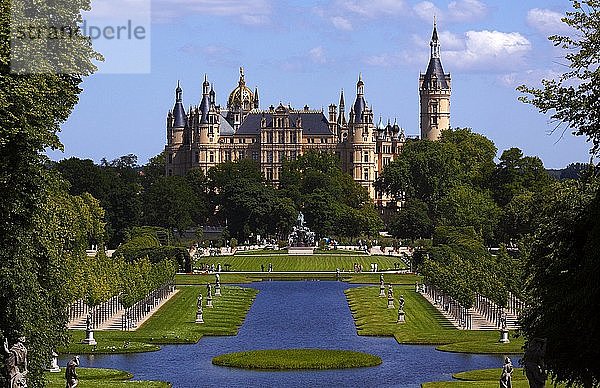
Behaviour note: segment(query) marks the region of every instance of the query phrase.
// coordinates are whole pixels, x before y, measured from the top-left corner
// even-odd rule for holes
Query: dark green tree
[[[597,178],[591,172],[578,183],[566,183],[559,189],[552,192],[541,212],[541,219],[528,253],[525,267],[526,275],[526,287],[525,292],[527,304],[521,322],[523,331],[528,340],[539,337],[548,339],[545,362],[555,381],[591,387],[600,386],[600,337],[596,335],[598,318],[597,302],[600,297],[600,272],[598,255],[600,236],[600,202]],[[573,9],[563,20],[574,32],[568,36],[553,36],[549,38],[556,45],[566,50],[565,57],[569,70],[556,80],[542,80],[543,89],[520,86],[519,91],[528,94],[520,99],[532,104],[543,113],[549,113],[557,128],[571,129],[575,135],[585,135],[591,143],[591,153],[597,155],[600,147],[600,71],[598,65],[600,58],[600,2],[596,0],[572,1]]]
[[[74,25],[81,21],[80,9],[89,9],[89,0],[59,1],[50,4],[19,0],[0,0],[0,221],[0,322],[0,332],[12,344],[20,334],[28,337],[29,361],[28,387],[42,387],[42,372],[50,358],[51,350],[64,342],[64,327],[66,320],[63,299],[55,285],[65,280],[63,268],[56,268],[60,263],[55,261],[40,247],[37,220],[47,223],[44,212],[52,204],[53,180],[45,171],[46,158],[42,154],[46,148],[61,148],[57,134],[78,100],[82,79],[96,70],[91,59],[98,58],[87,39],[76,39],[56,43],[68,46],[57,52],[58,58],[46,58],[29,49],[30,58],[11,58],[11,22],[36,20],[46,26],[57,20]],[[19,69],[11,69],[12,59],[28,60],[31,64],[49,69],[49,64],[70,61],[79,65],[76,73],[17,74]],[[48,232],[58,226],[48,222]],[[59,55],[68,51],[68,59]],[[6,384],[2,375],[0,385]],[[70,244],[62,244],[68,251]]]
[[[429,215],[429,210],[426,203],[417,199],[410,199],[412,200],[407,200],[398,213],[392,220],[389,227],[389,231],[392,236],[401,239],[408,239],[415,240],[421,238],[429,238],[433,235],[434,227],[433,222]]]

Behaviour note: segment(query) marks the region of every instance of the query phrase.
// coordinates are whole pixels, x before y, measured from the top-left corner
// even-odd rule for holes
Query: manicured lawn
[[[98,343],[96,347],[80,344],[80,340],[84,338],[84,331],[73,331],[71,344],[65,349],[61,349],[61,353],[81,354],[86,353],[119,353],[158,350],[157,344],[190,343],[195,343],[204,335],[236,335],[258,291],[253,289],[228,286],[222,288],[222,297],[213,297],[213,309],[204,307],[203,316],[205,324],[195,324],[196,305],[198,293],[202,292],[206,304],[206,286],[179,286],[179,292],[175,295],[136,331],[125,332],[119,331],[95,331],[95,337]]]
[[[453,375],[453,378],[461,381],[430,382],[421,385],[424,388],[469,388],[473,387],[488,388],[497,388],[499,385],[499,381],[501,373],[501,368],[492,369],[475,370],[457,373]],[[525,388],[530,387],[522,368],[515,368],[512,374],[512,386],[515,388]],[[552,386],[551,380],[547,380],[547,386]],[[564,385],[560,384],[556,387],[564,387]]]
[[[209,257],[199,259],[197,262],[217,265],[218,263],[231,265],[230,271],[261,271],[261,263],[266,271],[270,262],[273,266],[273,271],[277,272],[282,271],[335,271],[337,267],[341,270],[352,271],[354,263],[363,264],[363,271],[369,271],[371,263],[377,263],[380,270],[394,269],[394,265],[396,262],[401,270],[406,267],[398,257],[386,256],[346,255],[325,254],[306,256],[292,256],[285,254],[266,254],[262,255],[241,255],[231,256]]]
[[[396,285],[412,285],[414,289],[415,282],[418,281],[420,284],[422,281],[422,277],[418,275],[411,273],[407,274],[385,273],[384,276],[384,280],[386,284],[390,283]],[[379,284],[379,274],[365,272],[357,274],[351,273],[352,274],[343,273],[342,280],[349,283],[358,284]]]
[[[134,376],[128,372],[111,369],[87,368],[77,368],[77,372],[79,381],[78,387],[83,388],[109,387],[124,388],[130,387],[149,388],[166,388],[170,386],[169,383],[157,381],[128,381]],[[59,372],[55,373],[45,372],[44,376],[47,380],[47,388],[65,388],[64,368]]]
[[[215,274],[177,274],[175,277],[175,284],[180,285],[206,285],[206,283],[214,283],[215,279]],[[222,284],[236,284],[249,283],[253,281],[243,274],[232,273],[228,272],[220,272],[220,280]]]
[[[231,353],[218,356],[213,358],[212,363],[216,365],[251,369],[286,370],[309,369],[336,369],[375,366],[381,364],[382,360],[377,356],[360,352],[343,350],[309,349],[278,349],[276,350],[258,350],[252,351]]]
[[[451,345],[438,347],[439,350],[470,353],[509,354],[522,353],[523,339],[511,339],[510,344],[501,344],[497,342],[499,335],[497,331],[475,331],[455,329],[449,321],[423,297],[414,291],[414,286],[394,286],[394,292],[396,308],[387,310],[387,298],[378,297],[379,287],[368,287],[353,288],[345,291],[355,322],[359,335],[381,335],[394,336],[399,343],[406,344],[416,344]],[[406,323],[397,324],[397,299],[402,294],[405,300]]]

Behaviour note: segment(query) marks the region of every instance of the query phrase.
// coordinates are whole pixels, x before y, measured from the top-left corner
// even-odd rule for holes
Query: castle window
[[[369,161],[369,154],[367,150],[365,153],[364,151],[363,158],[363,162],[368,163]]]
[[[214,151],[210,151],[209,154],[209,161],[210,163],[214,163],[215,159],[214,155]]]
[[[390,162],[390,158],[388,157],[384,157],[383,160],[383,165],[384,167],[388,165]]]
[[[283,132],[279,132],[279,143],[281,144],[285,143],[284,133]]]
[[[199,152],[197,151],[196,150],[194,155],[195,159],[195,162],[198,163],[199,161]]]
[[[259,157],[259,155],[258,151],[253,151],[252,154],[252,158],[254,161],[258,161]]]
[[[285,159],[285,152],[283,151],[279,151],[278,154],[278,161],[281,162]]]
[[[168,157],[168,161],[169,163],[173,163],[173,154],[171,153],[169,153]]]
[[[273,133],[269,131],[267,134],[267,143],[273,143]]]
[[[290,158],[291,160],[295,160],[296,158],[296,156],[297,154],[295,150],[294,151],[290,151]]]
[[[213,135],[214,134],[213,127],[211,126],[209,126],[208,133],[209,135]]]
[[[369,169],[367,168],[365,168],[363,172],[363,179],[366,181],[370,180],[369,179]]]
[[[273,151],[268,151],[267,154],[267,161],[268,163],[272,163],[273,161]]]
[[[245,154],[244,150],[239,150],[238,153],[238,157],[239,159],[243,159],[245,158]]]
[[[227,150],[226,152],[225,150],[225,161],[230,161],[231,159],[231,151]]]
[[[267,171],[266,178],[268,181],[272,181],[273,179],[273,170],[270,168],[268,168]]]
[[[296,143],[297,141],[297,137],[296,132],[292,132],[291,135],[291,137],[290,142],[292,143]]]

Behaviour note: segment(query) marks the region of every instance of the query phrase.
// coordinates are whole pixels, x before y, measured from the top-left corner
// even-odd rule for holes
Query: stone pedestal
[[[57,353],[53,351],[52,354],[52,360],[50,365],[47,369],[47,371],[55,373],[60,372],[61,372],[61,370],[58,364],[58,355]]]
[[[203,312],[202,310],[198,310],[196,316],[196,317],[195,323],[199,323],[198,324],[204,323],[203,316]]]
[[[288,254],[291,255],[313,255],[314,253],[315,247],[309,246],[311,247],[301,247],[289,246],[288,249]]]
[[[382,285],[380,285],[380,288],[379,297],[386,297],[385,287],[382,283]]]
[[[405,321],[405,314],[403,310],[399,310],[398,315],[397,323],[404,323]]]
[[[210,296],[208,297],[207,298],[206,303],[206,307],[211,308],[213,307],[212,301],[212,297]]]
[[[94,338],[94,334],[93,330],[86,330],[86,338],[82,340],[83,345],[84,344],[91,345],[96,345],[97,343]]]
[[[509,331],[506,329],[501,329],[500,332],[500,337],[499,342],[502,343],[508,343],[510,342],[509,337]]]
[[[395,308],[394,303],[394,299],[392,298],[388,298],[388,302],[387,307],[388,309],[392,309]]]
[[[217,285],[215,288],[215,296],[221,296],[221,289],[220,285]]]

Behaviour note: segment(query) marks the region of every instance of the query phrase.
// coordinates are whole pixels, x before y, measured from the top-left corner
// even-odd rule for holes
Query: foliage
[[[277,349],[273,350],[257,350],[224,354],[213,358],[211,363],[221,366],[243,368],[247,369],[280,370],[317,369],[322,370],[375,366],[381,364],[381,358],[377,356],[360,352],[345,350],[309,349]]]
[[[562,19],[564,23],[572,28],[573,33],[566,36],[554,35],[549,37],[556,47],[560,47],[566,51],[565,57],[569,70],[556,79],[542,79],[542,89],[533,88],[522,85],[517,89],[527,95],[520,97],[521,101],[532,104],[545,114],[551,112],[551,118],[556,124],[556,129],[564,126],[565,130],[572,129],[574,134],[586,136],[592,143],[592,153],[597,154],[600,148],[600,91],[597,86],[600,82],[600,69],[598,65],[600,58],[600,33],[598,29],[598,23],[600,19],[600,2],[596,0],[586,0],[578,1],[572,0],[573,10]]]
[[[525,289],[527,307],[521,319],[522,329],[528,338],[547,338],[546,364],[557,381],[581,384],[587,387],[600,384],[599,348],[598,336],[593,335],[598,318],[597,301],[600,296],[600,268],[597,256],[600,233],[598,222],[600,215],[600,200],[597,180],[590,184],[564,183],[553,192],[540,216],[540,224],[534,236],[525,265],[526,278]]]
[[[507,300],[507,285],[503,283],[499,273],[498,263],[485,247],[482,240],[472,227],[437,227],[434,237],[434,246],[429,249],[428,255],[419,267],[421,272],[429,282],[443,290],[465,307],[470,308],[474,302],[475,294],[482,294],[498,304],[504,306]]]
[[[397,214],[392,220],[389,227],[390,234],[397,238],[415,240],[422,237],[429,238],[433,233],[433,222],[429,216],[429,212],[428,205],[424,202],[417,199],[411,199],[406,201]]]
[[[284,163],[280,181],[280,190],[283,195],[293,200],[296,207],[304,213],[308,227],[321,237],[342,236],[354,238],[364,235],[375,235],[383,226],[378,213],[374,207],[367,190],[356,182],[351,175],[344,173],[340,166],[339,160],[335,155],[327,153],[308,152],[295,159]]]
[[[551,177],[545,169],[542,162],[538,157],[524,156],[521,150],[513,147],[504,151],[500,158],[500,163],[497,165],[492,177],[494,196],[497,202],[500,206],[504,206],[511,201],[514,197],[527,191],[534,192],[539,192],[548,186],[551,182]]]
[[[454,186],[444,198],[440,200],[438,207],[439,219],[439,225],[465,227],[469,226],[473,227],[484,240],[489,241],[493,238],[493,233],[498,223],[501,211],[488,192],[475,189],[469,186]]]

